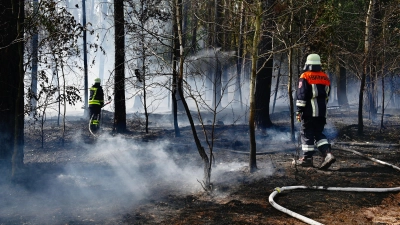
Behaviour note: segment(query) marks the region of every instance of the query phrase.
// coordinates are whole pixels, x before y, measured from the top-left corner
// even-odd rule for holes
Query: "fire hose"
[[[269,196],[269,202],[274,208],[304,222],[308,224],[315,225],[321,225],[323,224],[299,214],[281,206],[274,201],[274,197],[280,193],[284,191],[288,191],[298,189],[324,190],[328,191],[361,192],[400,192],[400,187],[386,188],[374,188],[352,187],[337,187],[315,186],[285,186],[278,188],[280,187],[275,188],[273,192]],[[373,161],[393,168],[400,171],[400,168],[391,164],[382,161],[365,155],[356,151],[352,150],[337,148],[335,147],[334,149],[346,151],[351,152]]]

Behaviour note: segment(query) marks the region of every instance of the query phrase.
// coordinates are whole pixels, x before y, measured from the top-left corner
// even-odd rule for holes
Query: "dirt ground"
[[[68,201],[73,210],[67,214],[63,205],[41,197],[39,203],[29,203],[48,212],[42,216],[36,216],[38,212],[27,213],[27,210],[16,203],[27,204],[23,199],[40,190],[45,185],[48,178],[55,177],[63,169],[58,165],[77,160],[75,167],[84,167],[78,159],[86,153],[73,142],[74,135],[79,129],[85,146],[95,146],[99,139],[92,136],[87,130],[85,121],[74,121],[68,122],[65,145],[61,146],[56,135],[47,135],[44,149],[40,147],[40,142],[32,131],[26,135],[25,164],[29,177],[24,177],[14,185],[24,187],[22,192],[15,189],[0,192],[0,197],[4,198],[2,206],[10,206],[6,209],[0,209],[0,224],[159,224],[274,224],[307,224],[273,207],[269,202],[269,197],[276,188],[291,186],[357,187],[366,188],[387,188],[400,187],[399,169],[370,160],[378,159],[391,165],[400,166],[399,128],[400,124],[400,112],[388,111],[384,118],[385,129],[380,129],[380,122],[371,123],[369,119],[364,120],[364,136],[357,135],[357,110],[344,110],[334,109],[329,112],[329,119],[325,131],[332,144],[337,161],[332,167],[325,171],[314,168],[302,168],[291,165],[299,145],[290,141],[288,117],[284,112],[270,115],[275,126],[264,133],[257,130],[257,160],[258,172],[248,173],[248,130],[246,125],[220,125],[216,126],[217,137],[214,150],[215,166],[240,164],[239,168],[224,171],[212,177],[213,193],[205,193],[200,187],[191,192],[182,191],[177,187],[165,184],[157,178],[152,181],[151,193],[142,198],[136,204],[114,210],[107,206],[95,202],[89,206],[80,207],[81,198]],[[276,195],[273,201],[285,208],[323,224],[384,224],[391,225],[400,224],[400,192],[369,192],[317,190],[311,188],[285,191]],[[181,127],[181,137],[174,137],[174,131],[169,127],[150,128],[150,133],[146,134],[142,127],[123,135],[123,140],[134,140],[145,143],[152,143],[163,140],[168,140],[169,146],[166,151],[175,152],[173,159],[177,166],[190,164],[202,168],[201,159],[194,145],[191,130],[187,127]],[[109,187],[91,184],[90,189],[99,189],[100,196],[119,184],[110,182]],[[139,168],[149,178],[158,175],[147,172],[153,167],[160,166],[151,164],[151,157],[146,165]],[[129,201],[129,197],[121,195],[120,201],[114,198],[105,199],[117,208],[119,203]],[[142,126],[142,121],[132,118],[127,126]],[[321,159],[317,154],[313,160],[316,166]],[[104,132],[108,132],[110,124],[104,123]],[[100,213],[89,208],[104,208]],[[352,150],[360,152],[363,156],[344,150]],[[81,178],[90,179],[82,175]],[[107,214],[108,210],[114,213]]]

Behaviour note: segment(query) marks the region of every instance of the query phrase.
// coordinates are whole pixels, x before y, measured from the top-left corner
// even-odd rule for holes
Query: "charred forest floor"
[[[90,190],[99,190],[89,198],[103,200],[98,202],[94,201],[89,205],[81,204],[84,198],[72,197],[76,187],[71,185],[58,193],[56,188],[45,192],[68,196],[67,203],[43,197],[35,197],[35,201],[26,201],[37,192],[42,192],[51,179],[59,179],[65,170],[64,166],[74,162],[74,168],[85,167],[92,162],[107,167],[95,159],[88,160],[87,149],[99,148],[102,137],[93,137],[87,129],[87,122],[83,120],[72,120],[67,122],[64,144],[60,144],[60,129],[55,126],[47,126],[45,130],[45,143],[43,149],[37,131],[27,128],[25,139],[25,173],[12,184],[12,188],[8,189],[9,184],[1,184],[3,202],[0,208],[0,224],[83,224],[219,224],[306,224],[301,221],[274,208],[267,200],[276,187],[299,186],[387,188],[400,187],[400,171],[345,150],[352,150],[396,166],[400,166],[400,110],[386,111],[382,129],[379,121],[373,123],[368,118],[364,119],[364,134],[360,136],[357,132],[357,111],[353,109],[335,109],[329,111],[329,118],[324,132],[332,143],[333,153],[338,160],[328,170],[294,167],[292,163],[300,144],[291,142],[288,136],[290,132],[289,115],[284,112],[272,114],[271,119],[274,126],[264,132],[257,131],[257,172],[250,173],[248,167],[249,155],[248,126],[227,124],[215,126],[216,136],[213,161],[218,166],[242,165],[232,170],[227,169],[214,176],[212,171],[211,180],[214,192],[210,193],[203,191],[199,182],[195,191],[181,191],[179,187],[164,183],[158,179],[154,179],[145,196],[128,207],[118,208],[118,204],[131,201],[131,195],[116,195],[122,199],[113,198],[105,199],[105,193],[115,190],[111,188],[122,184],[110,182],[107,186],[98,184],[81,174],[79,184]],[[349,192],[303,189],[282,192],[273,199],[276,203],[290,210],[323,224],[384,224],[391,225],[400,224],[400,192]],[[180,127],[181,136],[176,138],[172,126],[151,126],[147,135],[144,131],[142,118],[129,118],[128,126],[137,128],[120,136],[125,140],[135,140],[135,143],[154,143],[167,140],[166,152],[174,152],[172,159],[177,166],[190,164],[202,168],[201,158],[195,146],[190,127]],[[157,165],[152,165],[152,158],[148,157],[139,170],[149,178],[158,176],[148,171]],[[111,115],[105,115],[103,128],[108,138],[117,138],[111,132]],[[153,121],[161,120],[162,115],[153,115]],[[316,166],[321,158],[317,153],[314,159]],[[76,142],[77,132],[83,142]],[[42,209],[40,214],[31,208]],[[300,125],[296,124],[296,136]],[[100,212],[91,208],[101,208]],[[104,201],[113,203],[104,205]],[[199,136],[202,129],[198,127]],[[207,149],[203,139],[203,146]]]

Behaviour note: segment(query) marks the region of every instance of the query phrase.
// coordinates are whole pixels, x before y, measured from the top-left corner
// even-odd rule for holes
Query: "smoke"
[[[100,136],[94,145],[85,143],[77,132],[73,149],[61,149],[53,151],[31,152],[25,154],[25,163],[30,177],[16,185],[12,185],[4,183],[0,184],[0,197],[1,201],[0,214],[0,224],[64,224],[74,222],[102,222],[110,218],[117,218],[126,213],[132,212],[133,207],[139,204],[172,194],[188,194],[203,191],[199,182],[204,177],[201,156],[185,159],[185,152],[172,151],[168,141],[158,142],[138,142],[118,136]],[[235,162],[233,163],[219,163],[214,166],[212,174],[212,180],[219,180],[228,182],[237,181],[241,169],[247,166],[247,162]],[[177,165],[176,160],[183,157],[186,163]],[[233,179],[225,180],[226,174]]]

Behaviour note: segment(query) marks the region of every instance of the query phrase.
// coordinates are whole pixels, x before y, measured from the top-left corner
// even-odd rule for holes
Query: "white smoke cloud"
[[[169,141],[157,142],[139,142],[118,136],[110,136],[106,135],[98,137],[94,144],[85,143],[77,132],[73,149],[61,149],[55,152],[47,151],[33,151],[26,155],[27,167],[35,171],[29,181],[21,185],[0,184],[1,188],[0,224],[64,224],[75,221],[103,221],[123,214],[132,212],[133,208],[139,204],[172,194],[182,195],[195,193],[203,190],[199,182],[204,178],[202,160],[198,154],[193,154],[197,157],[186,160],[185,165],[177,164],[175,160],[185,156],[183,152],[172,152]],[[247,166],[247,162],[235,162],[233,163],[217,163],[212,169],[212,181],[223,182],[227,184],[240,180],[243,175],[240,171]],[[38,163],[39,158],[44,158]],[[197,151],[193,149],[187,151]]]

